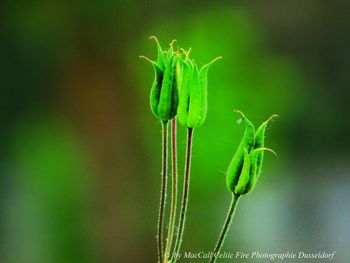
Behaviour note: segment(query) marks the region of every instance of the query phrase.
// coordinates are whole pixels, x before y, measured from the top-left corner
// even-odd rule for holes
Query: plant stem
[[[168,157],[168,121],[163,121],[162,124],[162,175],[161,186],[159,215],[158,222],[157,240],[158,246],[158,262],[161,263],[163,262],[163,245],[164,241],[163,232],[164,217],[166,200],[167,179],[168,167],[167,159]]]
[[[177,129],[176,125],[177,123],[176,118],[175,116],[172,120],[171,125],[171,143],[172,165],[172,196],[171,200],[172,200],[170,212],[169,226],[166,246],[164,260],[164,262],[167,262],[169,258],[172,244],[175,227],[176,213],[177,199],[178,185],[177,162]]]
[[[234,212],[240,196],[238,195],[233,194],[231,203],[230,208],[227,215],[226,220],[223,227],[220,235],[215,248],[214,249],[210,259],[209,263],[213,263],[217,260],[216,259],[215,255],[220,251],[222,247],[227,233],[231,223],[234,213]]]
[[[177,255],[179,254],[182,242],[182,237],[183,235],[185,222],[188,203],[190,176],[191,160],[192,144],[193,130],[192,128],[188,128],[187,133],[187,144],[186,151],[185,172],[183,191],[182,202],[180,213],[180,218],[178,230],[177,237],[175,245],[174,253],[172,257],[173,261],[171,262],[176,263],[177,259]]]

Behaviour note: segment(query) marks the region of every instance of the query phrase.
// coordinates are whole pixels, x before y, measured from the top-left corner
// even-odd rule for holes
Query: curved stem
[[[183,190],[182,203],[180,213],[180,218],[178,230],[177,237],[175,245],[174,252],[172,257],[173,261],[171,262],[176,263],[180,250],[182,242],[182,237],[183,235],[185,222],[188,203],[190,177],[191,159],[192,145],[193,129],[188,127],[187,138],[186,157],[185,170],[184,185]]]
[[[225,222],[218,240],[216,246],[213,251],[211,255],[211,257],[209,263],[213,263],[216,261],[216,257],[217,253],[219,253],[222,247],[227,233],[231,223],[234,213],[234,212],[240,196],[238,195],[233,194],[231,203],[230,208],[227,215]]]
[[[164,262],[168,262],[166,261],[170,259],[169,258],[172,244],[175,226],[176,214],[177,199],[178,185],[177,162],[177,130],[176,123],[177,125],[176,117],[172,119],[171,126],[171,143],[172,165],[172,193],[170,214],[169,225],[167,240],[164,259]]]
[[[162,124],[162,175],[160,199],[159,217],[158,220],[157,240],[158,248],[158,262],[161,263],[163,262],[163,243],[164,241],[163,232],[164,216],[166,200],[167,177],[167,168],[168,148],[167,143],[168,145],[168,130],[167,132],[168,125],[168,121],[163,121]]]

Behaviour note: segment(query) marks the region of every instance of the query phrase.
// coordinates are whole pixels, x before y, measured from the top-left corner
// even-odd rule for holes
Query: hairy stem
[[[227,233],[231,223],[234,213],[234,212],[240,196],[238,195],[233,194],[231,203],[230,208],[227,215],[225,222],[218,240],[216,245],[211,256],[209,263],[214,263],[216,260],[216,254],[219,253],[222,247]]]
[[[164,244],[163,230],[164,218],[166,199],[167,182],[168,164],[167,160],[168,156],[168,123],[169,122],[166,121],[162,122],[162,177],[161,184],[160,203],[158,223],[157,237],[158,251],[158,262],[161,263],[163,262],[163,242]]]
[[[177,200],[178,185],[177,162],[177,129],[176,125],[177,125],[176,117],[172,119],[171,126],[171,143],[172,165],[172,189],[171,206],[170,213],[169,226],[166,246],[164,260],[164,262],[168,262],[170,254],[173,238],[175,227],[176,214]]]
[[[185,166],[185,173],[183,191],[182,202],[181,206],[179,223],[176,242],[175,245],[173,257],[173,263],[176,263],[178,254],[179,254],[182,242],[182,237],[183,235],[186,216],[187,209],[188,205],[189,187],[190,181],[190,176],[191,160],[192,144],[193,130],[192,128],[188,128],[187,137],[186,157]]]

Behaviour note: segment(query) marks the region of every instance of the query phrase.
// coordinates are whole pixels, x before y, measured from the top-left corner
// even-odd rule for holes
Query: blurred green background
[[[190,202],[183,247],[185,251],[209,251],[214,247],[231,198],[225,184],[225,171],[245,129],[236,123],[238,117],[232,109],[241,109],[257,125],[273,113],[281,115],[268,131],[267,144],[279,154],[277,158],[267,154],[263,173],[255,191],[242,199],[223,251],[299,252],[337,251],[334,262],[346,262],[350,257],[350,207],[348,203],[350,196],[350,105],[350,57],[349,46],[350,34],[349,1],[308,0],[196,1],[192,0],[164,1],[112,0],[92,1],[41,1],[3,0],[0,5],[0,78],[1,82],[0,109],[1,134],[0,181],[0,263],[69,263],[156,262],[156,227],[159,199],[161,148],[160,125],[150,112],[148,96],[154,73],[150,65],[139,59],[139,55],[156,56],[155,44],[147,38],[155,34],[165,47],[174,37],[183,48],[192,47],[192,55],[200,65],[220,55],[224,58],[211,67],[209,74],[209,110],[206,122],[195,132]],[[179,126],[179,164],[181,175],[185,148],[185,130]],[[186,261],[207,262],[203,259]]]

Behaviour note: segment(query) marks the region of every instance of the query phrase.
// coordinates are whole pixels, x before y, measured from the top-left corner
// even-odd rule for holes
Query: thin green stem
[[[213,263],[216,261],[216,257],[217,255],[220,251],[222,247],[227,233],[231,223],[234,213],[234,212],[240,196],[238,195],[233,194],[231,203],[230,208],[227,215],[225,222],[218,240],[216,245],[211,255],[211,257],[209,263]]]
[[[166,121],[162,122],[162,177],[161,184],[160,203],[158,223],[157,237],[158,251],[158,262],[161,263],[163,262],[163,245],[164,241],[163,232],[164,217],[166,200],[167,181],[168,165],[167,158],[168,160],[168,123],[169,122]]]
[[[191,159],[192,145],[193,129],[188,127],[187,136],[186,158],[185,165],[185,170],[184,183],[183,190],[182,203],[180,213],[180,217],[178,229],[177,237],[174,250],[174,253],[172,257],[173,263],[176,263],[180,250],[182,243],[182,238],[184,230],[186,215],[188,204],[189,191],[190,177]]]
[[[167,240],[164,259],[164,262],[168,262],[170,254],[173,238],[175,227],[176,214],[177,200],[178,185],[177,162],[177,130],[176,123],[177,125],[176,117],[172,119],[171,126],[171,143],[172,165],[172,193],[170,214],[169,225]]]

